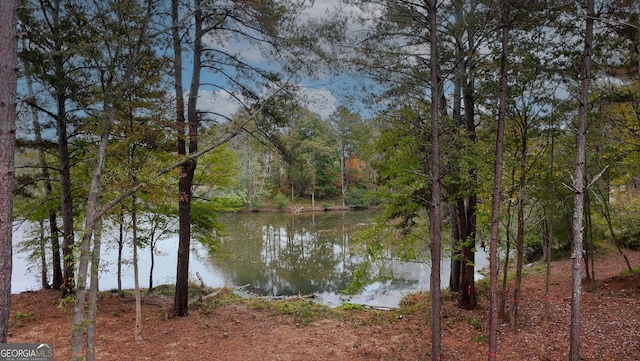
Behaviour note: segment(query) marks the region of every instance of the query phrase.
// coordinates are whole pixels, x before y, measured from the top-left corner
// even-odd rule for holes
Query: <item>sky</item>
[[[345,77],[320,77],[315,79],[308,77],[302,77],[296,80],[301,98],[305,100],[305,104],[308,109],[326,119],[343,103],[342,96],[352,80]],[[199,106],[200,110],[220,113],[227,117],[231,116],[240,109],[240,105],[233,97],[221,90],[217,90],[204,86],[200,89]],[[263,57],[259,50],[245,42],[228,40],[223,44],[217,42],[215,46],[233,52],[240,52],[243,58],[252,65],[264,66],[270,62]],[[340,0],[316,0],[311,8],[305,11],[306,19],[319,19],[325,16],[340,3]],[[216,75],[204,71],[202,83],[215,82],[220,80]],[[212,39],[209,44],[214,44]]]

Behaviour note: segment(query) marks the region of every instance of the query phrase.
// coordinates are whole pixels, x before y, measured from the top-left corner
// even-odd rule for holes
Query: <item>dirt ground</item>
[[[142,305],[143,318],[142,341],[134,341],[133,333],[135,314],[134,297],[105,293],[101,297],[97,327],[97,359],[102,360],[399,360],[430,360],[430,336],[428,295],[407,296],[400,310],[389,311],[350,309],[325,311],[303,299],[272,302],[242,300],[231,296],[227,291],[190,306],[191,314],[188,318],[168,318],[172,296],[145,296]],[[596,288],[592,290],[589,283],[584,282],[581,355],[584,360],[640,360],[640,274],[620,275],[626,267],[618,253],[597,260],[595,264]],[[544,268],[537,265],[526,269],[518,320],[519,328],[514,332],[505,322],[499,329],[498,360],[567,360],[571,289],[571,261],[560,261],[553,263],[549,321],[543,321],[544,293]],[[58,292],[42,291],[13,295],[12,302],[9,343],[41,342],[54,343],[55,360],[70,360],[71,306],[59,307]],[[487,358],[488,302],[486,291],[479,287],[479,308],[469,311],[457,309],[453,298],[445,295],[443,310],[443,360],[483,360]],[[640,252],[626,251],[634,268],[640,266]]]

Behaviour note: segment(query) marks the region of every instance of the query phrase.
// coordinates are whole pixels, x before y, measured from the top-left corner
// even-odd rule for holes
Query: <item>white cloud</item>
[[[198,111],[210,112],[215,113],[205,116],[208,118],[213,118],[220,121],[223,121],[218,114],[223,116],[229,118],[235,113],[237,112],[240,107],[239,102],[226,92],[221,90],[215,91],[204,89],[200,89],[199,93],[198,106]],[[185,98],[188,96],[185,93]]]

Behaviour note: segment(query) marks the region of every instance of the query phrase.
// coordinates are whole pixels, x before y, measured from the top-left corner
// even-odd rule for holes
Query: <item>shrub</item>
[[[640,233],[635,233],[637,234],[624,235],[622,238],[623,247],[634,250],[640,250]]]
[[[368,200],[367,193],[365,189],[355,189],[345,194],[345,205],[352,207],[366,207],[369,205]]]
[[[529,238],[525,238],[524,243],[524,247],[523,251],[524,259],[528,262],[533,262],[539,259],[543,256],[543,243],[541,238],[535,237],[531,237]]]
[[[289,198],[286,196],[282,194],[278,194],[273,197],[273,200],[274,206],[280,210],[282,210],[288,206],[289,204]]]

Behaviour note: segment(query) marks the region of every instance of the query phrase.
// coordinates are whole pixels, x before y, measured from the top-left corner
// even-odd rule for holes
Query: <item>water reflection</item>
[[[251,291],[257,294],[271,296],[335,292],[345,288],[350,281],[353,271],[362,260],[351,250],[351,240],[357,230],[366,228],[374,216],[372,212],[334,212],[317,214],[235,214],[221,216],[221,222],[226,225],[226,235],[219,251],[211,255],[211,262],[221,269],[225,274],[233,274],[236,283],[242,285],[249,284]]]
[[[375,211],[359,211],[355,212],[333,212],[292,214],[288,213],[237,213],[220,215],[219,220],[225,227],[225,236],[218,250],[212,253],[196,242],[192,244],[190,271],[192,279],[196,280],[196,273],[200,275],[207,286],[213,287],[250,285],[246,288],[253,294],[268,296],[315,294],[324,304],[337,305],[347,300],[339,294],[351,281],[353,273],[364,261],[355,239],[356,233],[369,227],[375,217]],[[372,283],[359,295],[349,298],[350,302],[382,307],[396,307],[403,296],[428,289],[430,269],[429,263],[399,261],[389,254],[380,266],[393,273],[393,279]],[[154,276],[156,285],[163,283],[175,283],[177,235],[159,243]],[[30,270],[25,254],[15,247],[12,286],[13,292],[37,289],[39,285],[37,266]],[[118,254],[111,240],[116,238],[114,234],[106,234],[103,238],[105,243],[101,261],[100,290],[108,290],[116,287],[115,265]],[[133,276],[130,250],[125,250],[123,273],[123,288],[133,288]],[[148,287],[149,249],[140,249],[141,287]],[[442,284],[448,283],[450,261],[445,258],[442,263]],[[488,264],[485,253],[477,253],[476,265],[479,270]],[[22,226],[14,235],[14,245],[23,239],[25,230]]]
[[[226,225],[226,235],[219,251],[210,257],[212,265],[231,278],[232,283],[246,285],[252,293],[265,296],[274,296],[304,294],[316,294],[326,304],[337,305],[347,300],[339,294],[351,281],[353,273],[364,261],[354,239],[356,232],[368,228],[376,215],[374,211],[304,214],[276,214],[252,213],[223,215],[220,220]],[[359,295],[348,298],[350,302],[382,307],[396,307],[401,299],[408,294],[429,289],[430,265],[423,262],[402,262],[390,254],[379,266],[393,273],[393,279],[372,283]],[[450,260],[444,259],[442,266],[443,285],[448,283]],[[487,265],[486,254],[480,253],[475,256],[478,269]]]

